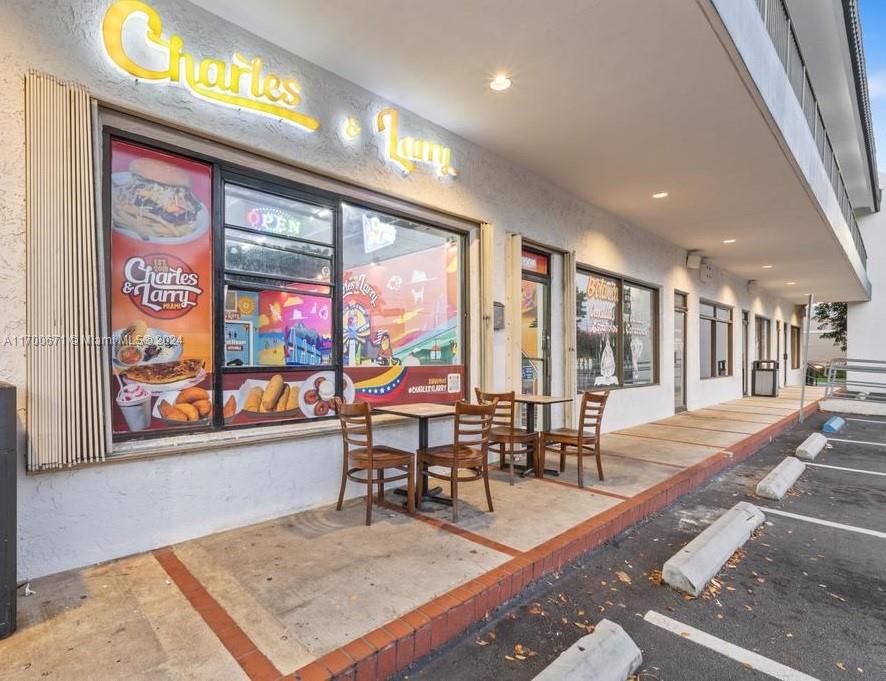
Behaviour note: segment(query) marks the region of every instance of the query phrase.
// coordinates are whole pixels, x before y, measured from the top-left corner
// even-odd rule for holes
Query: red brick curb
[[[386,679],[458,635],[474,623],[486,617],[494,609],[518,594],[527,586],[546,574],[560,570],[564,565],[666,507],[726,469],[748,458],[779,435],[796,421],[799,412],[794,412],[747,438],[639,494],[624,501],[464,584],[303,667],[287,678],[297,681],[306,681]],[[804,416],[818,411],[818,400],[804,407]]]
[[[257,647],[221,605],[217,602],[177,556],[170,547],[153,551],[153,555],[161,566],[246,674],[251,681],[275,681],[284,676]]]

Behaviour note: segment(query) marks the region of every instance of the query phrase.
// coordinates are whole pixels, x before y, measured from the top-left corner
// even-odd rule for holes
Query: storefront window
[[[464,397],[462,346],[463,235],[340,202],[340,198],[265,179],[114,138],[108,146],[111,169],[109,202],[111,283],[110,314],[114,340],[111,383],[113,432],[116,439],[186,429],[213,429],[331,416],[334,396],[376,402],[455,401]],[[213,194],[213,175],[220,176],[218,196]]]
[[[699,302],[699,328],[700,378],[732,376],[732,308],[708,302]]]
[[[462,335],[462,237],[444,230],[393,216],[345,204],[343,210],[342,343],[346,380],[353,384],[357,397],[375,403],[421,401],[453,401],[463,396]]]
[[[759,360],[769,360],[771,349],[771,323],[769,319],[758,316],[755,319],[755,342],[756,358]]]
[[[588,271],[578,270],[576,274],[577,364],[577,390],[590,390],[621,385],[640,385],[653,383],[656,379],[656,338],[657,292],[652,289]]]
[[[623,367],[624,385],[634,385],[649,384],[654,381],[653,370],[654,354],[653,337],[654,327],[654,290],[625,283],[623,287]]]

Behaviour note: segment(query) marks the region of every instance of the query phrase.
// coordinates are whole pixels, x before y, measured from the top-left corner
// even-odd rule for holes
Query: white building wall
[[[684,267],[685,251],[576,198],[542,178],[402,110],[401,129],[449,144],[460,175],[446,182],[420,170],[404,177],[382,158],[379,139],[368,133],[349,146],[335,132],[344,115],[358,115],[365,121],[388,102],[187,3],[159,0],[153,3],[163,17],[165,28],[183,34],[188,49],[198,55],[227,57],[233,49],[264,57],[271,69],[301,76],[305,111],[321,120],[325,128],[311,136],[279,122],[197,99],[180,87],[140,83],[114,69],[102,52],[99,27],[106,0],[81,0],[74,11],[62,0],[5,0],[0,6],[0,190],[0,334],[9,338],[25,333],[25,214],[23,76],[32,67],[87,85],[96,97],[182,128],[213,135],[262,154],[425,205],[493,224],[496,257],[493,275],[495,300],[505,300],[505,237],[510,230],[555,248],[575,251],[577,262],[660,286],[660,385],[613,391],[604,426],[607,431],[673,414],[673,288],[689,292],[687,394],[689,409],[741,396],[741,308],[776,319],[790,319],[789,303],[747,291],[747,282],[719,270],[708,284]],[[331,502],[337,494],[340,469],[340,439],[326,436],[223,448],[208,443],[204,451],[112,463],[71,471],[26,476],[22,465],[19,481],[19,576],[29,578],[124,555]],[[735,306],[733,376],[699,381],[697,305],[700,297]],[[25,422],[25,357],[22,350],[0,344],[0,378],[19,387],[19,424]],[[415,425],[385,428],[380,435],[396,447],[411,448],[416,444]],[[553,316],[554,390],[562,386],[563,346],[558,312]],[[494,333],[495,387],[505,388],[505,331]],[[562,309],[561,266],[554,262],[554,309]],[[448,423],[432,424],[432,443],[450,435]],[[476,364],[479,345],[474,322],[471,340]],[[478,262],[476,240],[470,249],[473,266]],[[476,320],[480,309],[474,298],[471,313]],[[479,275],[471,273],[473,292]]]
[[[847,347],[846,356],[855,359],[870,359],[886,361],[886,291],[886,212],[882,211],[858,219],[859,227],[863,236],[868,255],[868,273],[872,286],[871,300],[867,302],[853,303],[848,304],[847,327]],[[881,188],[886,185],[886,174],[880,173],[879,178]],[[886,377],[882,376],[871,380],[886,381]]]

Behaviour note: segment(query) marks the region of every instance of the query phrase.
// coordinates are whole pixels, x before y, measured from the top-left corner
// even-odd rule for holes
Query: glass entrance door
[[[782,324],[781,320],[776,320],[776,353],[775,358],[780,364],[782,361],[782,334],[781,330]],[[776,380],[780,385],[781,381],[780,372],[776,371]]]
[[[674,323],[674,407],[676,412],[686,410],[686,346],[685,342],[687,317],[686,298],[685,294],[675,293]]]
[[[525,249],[522,254],[521,305],[521,388],[523,394],[550,394],[550,287],[549,258],[547,254]],[[540,427],[546,428],[548,423],[548,408],[544,408]]]

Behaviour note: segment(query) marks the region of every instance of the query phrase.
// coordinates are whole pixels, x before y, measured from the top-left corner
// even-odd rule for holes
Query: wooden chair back
[[[454,437],[454,445],[456,466],[461,455],[461,447],[468,447],[475,449],[479,448],[484,459],[488,453],[489,436],[497,405],[496,401],[484,404],[474,405],[464,401],[460,401],[455,404]]]
[[[594,436],[599,440],[603,416],[607,400],[610,392],[608,391],[594,392],[588,391],[583,393],[581,402],[579,420],[579,437],[590,435],[592,430]]]
[[[513,428],[515,424],[515,391],[504,392],[500,393],[482,392],[479,388],[475,388],[475,392],[477,400],[480,404],[489,403],[496,403],[496,407],[492,422],[492,427],[502,427]]]
[[[335,397],[333,401],[340,422],[344,451],[346,457],[351,446],[358,448],[368,448],[371,467],[372,444],[371,405],[365,401],[357,402],[350,404],[346,403],[339,397]]]

